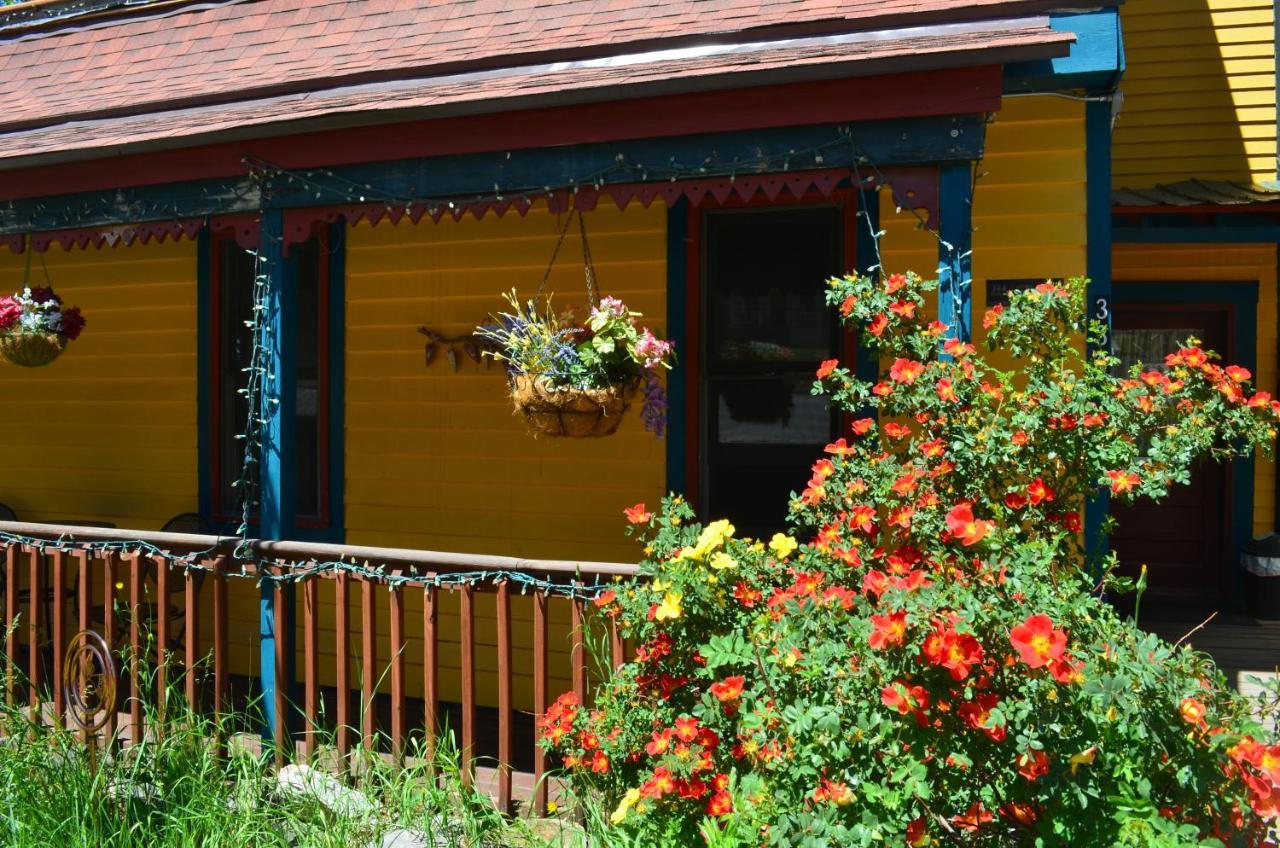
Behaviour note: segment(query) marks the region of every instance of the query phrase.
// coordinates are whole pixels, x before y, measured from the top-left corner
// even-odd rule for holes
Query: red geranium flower
[[[872,649],[883,649],[904,644],[906,632],[906,613],[904,609],[884,615],[872,615],[870,619],[873,626],[873,630],[869,637],[869,644]]]
[[[1023,661],[1031,668],[1040,668],[1063,656],[1067,640],[1065,632],[1054,628],[1049,615],[1037,614],[1029,617],[1021,624],[1014,627],[1010,633],[1011,642],[1018,651]]]
[[[975,519],[970,503],[962,502],[951,509],[946,517],[947,528],[952,537],[962,542],[963,546],[970,546],[982,540],[994,527],[993,522]]]
[[[888,325],[888,316],[882,313],[875,316],[867,327],[868,332],[872,335],[878,337],[882,335]]]
[[[911,384],[922,374],[925,368],[924,363],[904,358],[896,358],[890,369],[890,378],[895,382],[906,384]]]
[[[1043,750],[1030,750],[1023,753],[1018,760],[1018,773],[1032,782],[1048,773],[1049,758]]]
[[[720,817],[730,814],[733,810],[733,803],[731,795],[726,791],[721,790],[713,794],[706,807],[706,811],[709,816]]]
[[[1053,501],[1055,497],[1055,493],[1053,489],[1049,488],[1042,478],[1037,477],[1028,487],[1027,494],[1032,505],[1038,505],[1043,502],[1048,502]]]
[[[652,513],[646,511],[645,503],[641,502],[624,509],[624,514],[630,524],[640,524],[649,522],[652,517]]]
[[[816,375],[818,379],[824,379],[832,374],[839,364],[839,359],[829,359],[823,361],[817,370]]]
[[[743,691],[745,679],[742,675],[726,677],[724,680],[711,684],[710,693],[722,702],[726,703],[735,701],[739,699]]]
[[[1134,472],[1128,472],[1120,470],[1108,470],[1105,475],[1110,479],[1111,491],[1114,494],[1118,494],[1130,492],[1135,488],[1140,481],[1139,475]]]

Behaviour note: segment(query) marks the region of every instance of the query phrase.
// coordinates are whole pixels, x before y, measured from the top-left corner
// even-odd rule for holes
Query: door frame
[[[708,197],[698,204],[674,203],[669,216],[669,268],[678,267],[678,274],[668,276],[668,315],[677,343],[684,342],[681,362],[675,373],[679,380],[672,380],[669,413],[671,417],[667,463],[668,490],[682,491],[694,508],[701,507],[704,445],[701,376],[703,321],[702,282],[705,273],[703,251],[704,216],[709,212],[778,210],[820,207],[840,209],[842,217],[841,269],[848,274],[868,265],[865,241],[869,235],[868,224],[858,220],[859,209],[878,210],[878,196],[874,189],[859,191],[842,187],[825,196],[813,191],[800,198],[782,197],[771,199],[756,197],[744,202],[734,195],[721,204]],[[854,335],[846,331],[843,336],[842,359],[850,363],[859,361]],[[672,224],[672,217],[678,217],[678,223]]]
[[[1258,280],[1221,282],[1169,282],[1154,280],[1113,282],[1113,303],[1117,306],[1171,306],[1183,308],[1198,305],[1228,308],[1228,337],[1230,348],[1223,356],[1257,375],[1257,317],[1260,286]],[[1240,553],[1252,537],[1255,473],[1254,453],[1244,457],[1237,457],[1226,467],[1228,511],[1227,532],[1229,542],[1223,599],[1238,608],[1244,605],[1243,571],[1240,562]],[[1268,391],[1275,387],[1261,387]]]

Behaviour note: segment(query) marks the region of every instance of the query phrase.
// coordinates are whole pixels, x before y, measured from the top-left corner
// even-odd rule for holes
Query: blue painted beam
[[[939,165],[939,228],[938,309],[939,319],[948,325],[948,336],[967,341],[972,337],[971,308],[972,198],[973,181],[972,164],[968,162]]]
[[[1090,279],[1087,295],[1087,309],[1092,317],[1107,324],[1105,350],[1111,350],[1111,328],[1113,315],[1111,189],[1112,180],[1111,103],[1107,101],[1091,101],[1086,104],[1087,254],[1087,274]],[[1102,557],[1109,549],[1109,541],[1102,527],[1110,509],[1110,492],[1104,488],[1086,503],[1084,513],[1085,551],[1090,557]]]
[[[1005,69],[1004,86],[1006,93],[1084,89],[1092,91],[1110,91],[1115,89],[1125,68],[1122,32],[1118,8],[1106,8],[1085,12],[1059,13],[1049,16],[1052,30],[1075,33],[1076,40],[1067,56],[1045,60],[1009,64]]]
[[[295,264],[286,262],[283,256],[283,215],[280,209],[270,209],[261,215],[261,237],[258,273],[267,275],[265,308],[260,318],[259,343],[266,349],[265,372],[262,379],[258,413],[261,418],[259,472],[259,537],[277,540],[289,539],[296,524],[296,446],[295,433],[296,391],[293,353],[296,347],[296,320],[297,308]],[[277,680],[292,681],[292,668],[278,669],[276,663],[277,640],[288,640],[292,630],[292,594],[286,593],[286,632],[276,633],[275,584],[264,580],[260,585],[260,677],[264,722],[263,741],[273,739],[277,719],[276,702]],[[293,657],[292,647],[286,646],[285,656]]]
[[[844,134],[846,125],[818,125],[568,146],[351,165],[310,173],[317,183],[276,177],[259,186],[249,176],[16,200],[0,205],[0,234],[115,225],[260,210],[266,197],[273,208],[297,208],[351,203],[396,198],[395,206],[409,199],[492,196],[496,187],[508,197],[539,193],[626,164],[646,167],[645,172],[617,171],[605,183],[666,182],[669,168],[677,167],[684,176],[715,176],[852,165],[854,146]],[[984,116],[966,115],[869,122],[852,126],[853,139],[865,156],[880,166],[980,159],[983,144]],[[760,161],[779,156],[768,168],[760,168]]]

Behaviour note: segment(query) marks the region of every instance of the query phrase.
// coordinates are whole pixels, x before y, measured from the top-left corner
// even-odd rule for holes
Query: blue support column
[[[265,369],[259,403],[261,447],[259,487],[259,536],[264,539],[286,540],[293,530],[296,512],[295,483],[295,447],[296,391],[293,355],[296,345],[296,279],[283,255],[283,212],[276,208],[262,212],[259,272],[267,277],[265,308],[259,318],[261,323],[260,342],[265,346]],[[293,680],[292,668],[276,669],[277,639],[289,640],[292,630],[292,590],[286,593],[285,619],[287,632],[277,634],[274,586],[269,580],[260,584],[260,676],[265,725],[263,741],[272,740],[276,719],[276,682],[280,671],[284,680]],[[293,652],[288,646],[283,655],[292,658]]]
[[[971,162],[939,163],[939,232],[938,305],[939,319],[949,326],[948,334],[967,342],[971,337],[971,263],[972,241],[972,199],[973,179]]]
[[[877,189],[864,189],[859,192],[859,207],[856,226],[855,248],[856,252],[856,270],[861,273],[873,272],[881,275],[884,269],[878,267],[879,255],[876,239],[879,228],[880,199]],[[874,384],[879,378],[880,364],[875,350],[861,343],[865,337],[860,334],[856,355],[855,374],[861,380]],[[875,409],[867,409],[864,414],[875,415]]]
[[[1087,274],[1090,280],[1087,296],[1089,314],[1095,319],[1106,323],[1105,349],[1109,351],[1111,346],[1113,309],[1112,272],[1111,183],[1111,129],[1112,105],[1110,100],[1086,102],[1087,254]],[[1100,489],[1086,505],[1084,519],[1086,552],[1091,556],[1102,556],[1110,546],[1102,525],[1109,512],[1110,497],[1107,489]]]

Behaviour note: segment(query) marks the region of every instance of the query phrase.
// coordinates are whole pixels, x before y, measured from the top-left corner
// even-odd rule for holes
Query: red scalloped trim
[[[194,238],[203,226],[202,219],[187,219],[189,220],[152,222],[106,227],[97,227],[40,232],[31,235],[31,246],[37,252],[45,252],[51,244],[59,244],[65,251],[77,246],[82,249],[92,246],[97,248],[155,242],[160,243],[169,239]],[[21,243],[15,245],[13,238],[21,241],[22,237],[7,237],[11,251],[22,252]]]
[[[425,216],[436,222],[447,215],[458,221],[468,214],[479,220],[491,211],[499,217],[512,210],[524,217],[535,199],[545,199],[550,211],[557,213],[567,211],[571,205],[584,211],[595,210],[601,195],[609,196],[621,211],[635,200],[646,208],[659,197],[669,206],[684,197],[696,205],[709,198],[720,204],[735,196],[746,202],[758,193],[773,201],[785,192],[798,199],[814,191],[827,198],[851,175],[847,167],[776,174],[748,175],[659,183],[653,182],[579,187],[573,192],[563,189],[534,197],[530,195],[470,202],[460,201],[429,206],[423,204],[397,205],[370,203],[289,210],[284,213],[285,245],[300,243],[308,239],[316,222],[335,223],[340,217],[352,225],[364,221],[375,227],[385,220],[395,224],[406,218],[416,224]],[[928,226],[937,227],[938,187],[936,166],[893,166],[882,170],[884,184],[893,191],[895,203],[904,208],[924,210]],[[879,184],[879,177],[871,176],[864,181],[867,187]]]

